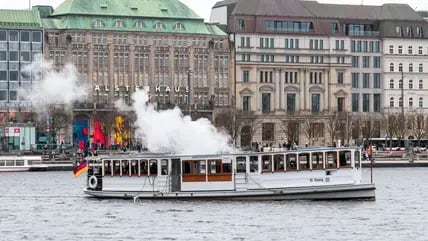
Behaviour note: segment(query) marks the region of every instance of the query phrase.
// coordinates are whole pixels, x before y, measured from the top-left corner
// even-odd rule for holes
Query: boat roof
[[[142,153],[134,152],[114,153],[95,156],[90,156],[85,159],[91,160],[110,159],[169,159],[173,158],[188,159],[213,158],[221,158],[233,156],[239,156],[246,155],[244,156],[257,155],[270,155],[290,153],[313,152],[339,151],[344,150],[352,150],[361,149],[358,147],[305,147],[301,148],[298,148],[294,150],[286,150],[278,148],[274,149],[271,151],[258,152],[250,151],[239,151],[231,153],[209,154],[183,154],[163,153],[141,152]]]

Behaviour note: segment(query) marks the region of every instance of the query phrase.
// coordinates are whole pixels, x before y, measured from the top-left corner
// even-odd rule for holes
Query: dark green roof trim
[[[61,5],[57,7],[51,16],[78,15],[102,16],[131,17],[143,17],[164,18],[187,19],[202,19],[192,10],[178,0],[65,0]]]
[[[24,10],[10,10],[0,9],[0,28],[4,28],[25,29],[37,29],[42,27],[40,15],[39,15],[38,11]]]
[[[92,17],[84,16],[71,15],[67,16],[63,16],[59,18],[42,19],[43,27],[47,29],[65,29],[88,30],[111,31],[136,32],[150,32],[165,33],[188,34],[217,35],[222,36],[226,36],[227,34],[215,25],[205,23],[198,19],[189,19],[185,20],[169,19],[147,18],[125,18],[93,16]],[[157,29],[154,27],[159,21],[166,28],[162,29]],[[174,26],[178,23],[184,24],[184,29],[174,29]],[[115,27],[116,21],[122,21],[125,25],[122,27]],[[98,20],[103,22],[103,26],[96,27],[94,23]],[[144,22],[144,28],[138,27],[136,22]]]

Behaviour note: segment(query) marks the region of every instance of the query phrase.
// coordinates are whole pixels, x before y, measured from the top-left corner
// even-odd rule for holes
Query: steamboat
[[[281,150],[266,152],[250,152],[216,155],[180,155],[152,153],[141,153],[87,157],[88,169],[86,187],[83,192],[90,196],[101,198],[144,199],[193,199],[216,200],[291,200],[295,199],[316,200],[347,199],[375,199],[375,185],[371,182],[362,182],[362,149],[351,147],[338,148],[320,147],[318,148],[306,148],[294,150]]]

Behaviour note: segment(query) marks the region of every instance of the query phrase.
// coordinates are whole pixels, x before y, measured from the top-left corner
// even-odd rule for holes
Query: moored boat
[[[171,199],[271,200],[307,199],[314,200],[343,199],[375,199],[375,184],[362,182],[361,150],[357,148],[337,148],[321,147],[269,152],[251,152],[216,155],[195,155],[139,154],[100,156],[88,157],[87,186],[84,191],[88,195],[100,198]]]
[[[41,157],[39,156],[31,156],[25,155],[27,156],[0,156],[0,172],[22,172],[29,171],[34,164],[36,163],[40,163],[41,161]]]

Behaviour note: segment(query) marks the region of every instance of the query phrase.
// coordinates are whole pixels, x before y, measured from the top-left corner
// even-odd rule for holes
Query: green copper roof
[[[40,16],[38,11],[24,10],[9,10],[1,9],[0,12],[0,28],[16,28],[18,29],[41,28],[41,21]]]
[[[70,15],[91,15],[114,16],[123,16],[136,17],[141,16],[159,18],[192,19],[202,19],[189,8],[178,0],[65,0],[61,5],[57,7],[51,16]]]
[[[137,32],[177,33],[178,34],[226,35],[227,34],[215,25],[207,24],[198,19],[183,19],[179,20],[175,19],[141,18],[135,18],[131,17],[125,18],[93,16],[64,16],[56,18],[48,18],[42,20],[44,27],[48,29],[66,29],[87,30],[114,31]],[[95,21],[101,21],[104,26],[96,26]],[[124,23],[120,27],[116,27],[116,22],[122,21]],[[181,24],[184,28],[180,29],[175,28],[177,23]],[[161,23],[163,27],[162,29],[157,29],[155,25]]]

